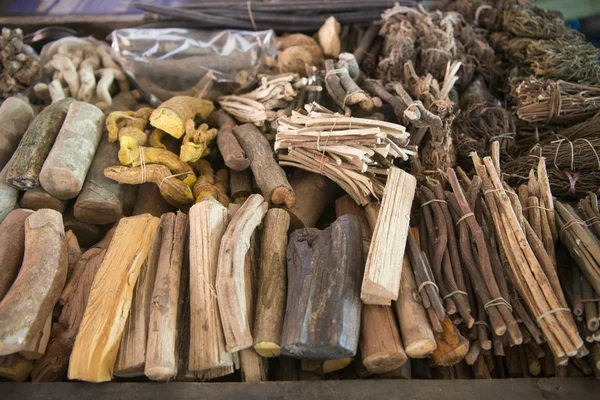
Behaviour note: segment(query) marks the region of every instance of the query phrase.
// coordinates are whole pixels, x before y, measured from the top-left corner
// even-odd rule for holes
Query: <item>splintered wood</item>
[[[385,178],[394,159],[399,158],[405,161],[416,154],[416,149],[409,144],[409,135],[402,125],[377,120],[342,116],[331,112],[316,104],[308,107],[308,115],[293,111],[291,117],[283,117],[278,120],[278,128],[274,149],[279,152],[280,165],[294,167],[324,175],[338,184],[360,205],[364,206],[370,201],[370,197],[381,198],[384,192]]]
[[[416,180],[412,175],[392,166],[383,195],[382,204],[374,231],[366,263],[361,292],[361,299],[367,304],[390,305],[392,300],[397,300],[399,292],[403,258],[409,227],[410,212],[416,186]]]
[[[148,214],[121,219],[107,253],[93,283],[87,307],[73,349],[69,366],[69,379],[83,380],[93,382],[111,381],[122,335],[128,316],[133,296],[133,292],[141,267],[147,256],[151,246],[154,233],[159,226],[160,220]]]

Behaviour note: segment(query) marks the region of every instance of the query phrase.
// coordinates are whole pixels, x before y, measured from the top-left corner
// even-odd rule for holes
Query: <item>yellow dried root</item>
[[[185,132],[185,124],[190,119],[194,119],[198,114],[203,120],[214,110],[214,106],[211,101],[189,96],[175,96],[160,105],[152,114],[150,118],[151,125],[162,130],[176,138],[181,138]]]
[[[177,155],[165,149],[161,149],[152,147],[148,147],[138,146],[134,138],[128,137],[123,137],[119,140],[121,145],[118,156],[122,165],[136,167],[145,164],[160,164],[165,166],[170,170],[173,175],[177,175],[177,178],[181,180],[189,186],[192,187],[196,181],[196,177],[191,167],[186,163],[181,161]]]
[[[194,197],[190,187],[183,182],[172,175],[170,171],[166,166],[154,164],[152,165],[147,165],[143,168],[139,167],[115,166],[109,167],[104,170],[104,175],[108,178],[113,180],[121,184],[129,184],[133,185],[140,184],[147,182],[152,182],[158,185],[161,194],[168,203],[176,207],[182,207],[194,203]]]
[[[194,169],[198,174],[198,179],[193,188],[193,193],[197,203],[199,203],[204,197],[209,196],[214,198],[225,206],[229,205],[230,200],[227,195],[228,183],[228,173],[227,169],[218,170],[215,181],[214,171],[207,160],[202,159],[194,163]]]
[[[162,130],[157,128],[155,128],[152,132],[149,137],[149,142],[150,146],[155,148],[164,149],[166,150],[166,146],[161,142],[163,138],[166,133]]]
[[[185,162],[194,162],[199,160],[200,158],[208,156],[210,152],[208,145],[217,137],[218,130],[213,128],[209,129],[208,124],[201,124],[196,130],[194,120],[190,119],[186,123],[185,127],[186,131],[180,150],[180,159]]]
[[[136,111],[122,111],[112,112],[106,119],[106,125],[108,132],[108,137],[110,142],[114,142],[122,137],[126,136],[134,138],[139,145],[144,145],[147,141],[147,136],[144,131],[147,127],[150,116],[154,109],[147,107],[143,107]]]

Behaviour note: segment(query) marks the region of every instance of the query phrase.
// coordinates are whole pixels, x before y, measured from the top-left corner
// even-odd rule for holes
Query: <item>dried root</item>
[[[218,130],[214,128],[209,128],[208,124],[202,124],[196,129],[194,125],[194,121],[190,119],[186,124],[186,134],[184,137],[180,150],[180,159],[184,162],[194,162],[199,160],[200,158],[205,157],[210,153],[209,146],[217,136]]]
[[[151,125],[164,131],[177,139],[181,138],[185,132],[185,127],[188,120],[195,119],[197,115],[204,120],[214,109],[214,104],[210,101],[189,96],[176,96],[161,104],[150,116],[150,121]]]
[[[106,119],[106,125],[108,132],[108,137],[110,142],[114,142],[118,140],[122,137],[132,137],[138,145],[144,145],[147,141],[147,136],[144,131],[148,125],[148,121],[153,110],[147,106],[136,111],[120,111],[111,113]]]
[[[198,175],[198,179],[193,188],[193,193],[197,203],[199,203],[204,197],[209,196],[214,198],[226,207],[230,204],[230,200],[227,195],[228,183],[228,170],[226,169],[219,170],[215,176],[212,168],[207,160],[199,160],[194,163],[194,168]]]

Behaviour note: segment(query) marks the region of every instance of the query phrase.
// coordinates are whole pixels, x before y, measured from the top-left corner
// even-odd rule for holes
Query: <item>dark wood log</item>
[[[312,228],[297,230],[291,234],[287,252],[288,272],[288,296],[282,338],[282,354],[304,359],[320,360],[353,357],[356,353],[358,342],[360,323],[361,304],[359,296],[363,256],[361,227],[359,218],[352,215],[344,215],[336,220],[331,226],[322,231]]]
[[[282,168],[278,165],[273,156],[273,151],[271,146],[265,136],[252,124],[246,124],[233,128],[232,130],[251,162],[250,166],[252,170],[254,178],[264,197],[267,202],[277,205],[285,204],[289,208],[293,207],[296,201],[296,197],[292,188]]]
[[[223,110],[219,110],[214,112],[208,117],[208,121],[211,126],[216,126],[219,128],[217,138],[217,145],[227,167],[234,171],[242,171],[246,169],[250,166],[250,160],[246,158],[246,154],[240,145],[237,138],[233,133],[233,129],[236,125],[235,121]]]
[[[30,216],[32,212],[28,210],[16,209],[9,213],[0,226],[0,301],[2,300],[17,277],[23,259],[25,240],[25,219]]]
[[[230,195],[231,201],[237,204],[242,204],[248,196],[249,197],[253,193],[252,186],[252,174],[250,170],[247,170],[239,172],[231,170],[230,173]]]
[[[21,198],[19,204],[21,208],[27,208],[32,210],[36,210],[44,208],[52,209],[64,215],[66,205],[66,201],[58,199],[48,193],[40,186],[36,188],[26,191]]]
[[[159,218],[164,214],[172,211],[173,207],[168,203],[161,194],[158,186],[153,183],[144,183],[138,187],[137,195],[133,207],[132,215],[139,215],[147,213]],[[126,186],[125,184],[120,186]]]
[[[82,222],[90,224],[106,224],[114,222],[128,214],[135,199],[135,188],[130,185],[122,185],[104,176],[104,168],[119,164],[118,157],[119,143],[109,143],[107,135],[104,135],[100,142],[95,156],[90,167],[83,187],[73,208],[75,217]],[[146,184],[154,186],[154,184]]]
[[[29,103],[16,97],[11,97],[3,101],[0,107],[0,171],[7,164],[20,141],[34,117],[34,112]]]
[[[103,232],[99,226],[83,222],[77,219],[73,214],[73,210],[69,210],[63,219],[65,231],[72,230],[82,248],[88,248],[99,241]]]
[[[65,283],[67,274],[67,251],[65,243],[65,235],[61,215],[53,210],[44,209],[29,215],[25,221],[25,252],[21,268],[16,279],[0,304],[0,355],[6,355],[19,352],[28,352],[37,350],[44,326],[58,300]]]
[[[296,202],[294,206],[286,209],[289,213],[291,218],[290,225],[290,230],[300,229],[307,227],[314,227],[326,208],[333,200],[337,193],[337,186],[334,182],[322,175],[309,172],[301,169],[297,169],[292,178],[291,183],[292,188],[296,196]]]
[[[69,107],[75,100],[71,98],[65,98],[45,108],[30,124],[12,158],[8,165],[7,182],[15,188],[22,190],[32,189],[39,186],[39,174],[43,164],[51,149],[68,112]]]
[[[99,144],[102,135],[104,122],[104,113],[97,107],[88,103],[78,101],[71,103],[66,117],[52,148],[43,165],[39,177],[40,183],[48,193],[59,199],[70,199],[76,197],[82,189],[87,174]]]

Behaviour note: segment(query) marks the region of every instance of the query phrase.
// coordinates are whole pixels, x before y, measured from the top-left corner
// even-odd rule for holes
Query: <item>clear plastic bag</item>
[[[112,41],[113,56],[121,65],[126,74],[149,96],[148,100],[152,103],[163,101],[175,95],[195,95],[200,80],[209,72],[215,81],[211,97],[220,94],[225,94],[248,86],[254,81],[256,74],[264,70],[266,57],[275,57],[277,45],[275,33],[271,30],[257,32],[233,30],[209,31],[175,28],[154,29],[146,28],[132,28],[113,31],[111,35]]]

